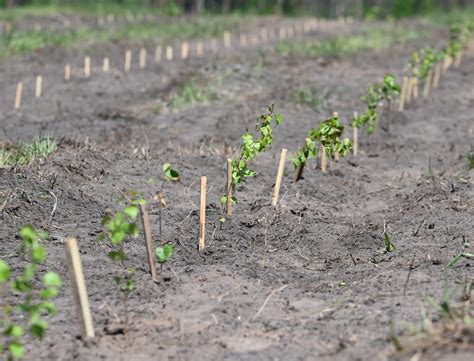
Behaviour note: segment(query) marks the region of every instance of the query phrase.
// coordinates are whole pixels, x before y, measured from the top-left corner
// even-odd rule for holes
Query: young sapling
[[[273,141],[273,130],[272,126],[278,127],[284,118],[279,113],[275,113],[274,108],[274,104],[270,104],[267,113],[259,116],[254,133],[252,133],[247,130],[242,136],[241,152],[236,158],[231,160],[231,172],[232,176],[230,186],[225,188],[231,188],[234,195],[237,187],[245,183],[247,178],[255,176],[256,172],[248,167],[248,163],[256,158],[260,154],[268,149],[271,145]],[[227,204],[228,200],[227,192],[219,198],[223,207]],[[237,204],[237,198],[233,195],[230,202]],[[225,217],[221,215],[220,220],[221,224],[225,222]]]
[[[341,141],[340,137],[343,133],[344,127],[340,122],[338,116],[334,116],[326,120],[318,127],[311,130],[302,147],[295,156],[293,156],[291,160],[297,172],[295,178],[295,182],[301,179],[305,165],[310,158],[317,158],[318,146],[322,146],[327,156],[333,157],[336,152],[343,156],[345,156],[352,148],[352,143],[350,139],[346,138]]]

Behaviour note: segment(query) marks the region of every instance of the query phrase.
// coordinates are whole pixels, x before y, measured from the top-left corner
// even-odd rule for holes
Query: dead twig
[[[253,321],[262,313],[272,296],[273,296],[277,293],[280,292],[285,289],[289,285],[285,285],[277,289],[272,290],[270,294],[268,295],[263,304],[257,312],[252,318],[251,321]]]

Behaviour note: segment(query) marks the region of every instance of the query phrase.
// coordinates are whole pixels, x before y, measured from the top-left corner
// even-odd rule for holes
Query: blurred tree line
[[[330,17],[345,16],[356,16],[381,17],[388,16],[401,17],[428,13],[435,10],[447,10],[457,7],[465,7],[469,5],[474,5],[474,0],[101,0],[0,0],[0,6],[9,7],[28,5],[88,5],[92,6],[105,5],[115,5],[127,7],[152,7],[166,9],[171,7],[175,8],[177,12],[194,13],[208,12],[213,13],[224,13],[238,11],[243,13],[248,12],[263,14],[279,13],[291,15],[312,13],[316,15]]]

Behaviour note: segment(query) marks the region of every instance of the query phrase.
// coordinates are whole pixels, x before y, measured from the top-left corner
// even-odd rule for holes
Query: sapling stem
[[[232,186],[233,182],[232,171],[232,159],[227,159],[227,175],[226,192],[227,196],[226,203],[226,213],[228,216],[232,215]]]

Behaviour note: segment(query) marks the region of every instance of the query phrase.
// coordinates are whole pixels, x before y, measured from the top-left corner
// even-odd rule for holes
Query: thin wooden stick
[[[84,59],[84,75],[86,78],[90,77],[91,71],[91,61],[90,56],[86,56]]]
[[[246,34],[240,34],[240,47],[242,47],[242,48],[247,46],[247,38]]]
[[[412,93],[413,99],[417,99],[418,97],[419,92],[418,89],[418,77],[413,77],[412,80]]]
[[[131,50],[126,50],[125,57],[124,71],[126,72],[130,72],[131,68],[131,62],[132,54]]]
[[[286,28],[282,27],[281,29],[280,27],[279,34],[279,40],[283,40],[286,39]]]
[[[336,149],[336,146],[333,147],[334,157],[334,161],[337,162],[340,160],[340,156]],[[333,117],[339,117],[339,113],[337,112],[333,112]]]
[[[65,67],[64,75],[64,79],[65,81],[69,81],[71,77],[71,66],[70,64],[66,64]]]
[[[460,51],[456,54],[454,62],[454,66],[457,68],[459,68],[461,64],[462,52],[463,51]]]
[[[326,152],[324,146],[321,146],[321,170],[323,174],[326,174],[327,170],[327,159]]]
[[[199,251],[201,252],[204,250],[205,246],[205,236],[206,214],[206,193],[207,177],[202,175],[201,180],[201,192],[200,203],[199,226]]]
[[[35,96],[36,98],[40,98],[42,94],[42,77],[43,76],[39,75],[36,77],[35,92]]]
[[[181,46],[181,59],[186,60],[188,58],[189,50],[189,44],[187,42],[183,42]]]
[[[15,102],[15,109],[19,109],[21,105],[22,96],[23,88],[23,83],[21,82],[20,81],[17,85],[16,91]]]
[[[166,49],[166,57],[167,61],[172,61],[173,59],[173,47],[171,46],[167,46]]]
[[[155,50],[155,63],[158,64],[161,62],[162,53],[162,49],[161,46],[157,46]]]
[[[145,69],[146,65],[146,54],[147,56],[146,48],[142,48],[140,49],[139,58],[139,68],[141,69]]]
[[[358,128],[354,126],[353,127],[353,155],[356,156],[358,155]],[[358,118],[358,114],[356,110],[353,114],[354,118]]]
[[[285,165],[287,154],[287,149],[282,149],[276,178],[275,185],[272,196],[272,200],[271,202],[272,206],[276,206],[277,205],[279,196],[282,178],[284,174]]]
[[[266,28],[262,28],[260,32],[260,37],[262,42],[267,42],[268,40],[268,29]]]
[[[196,45],[196,56],[198,57],[202,57],[204,53],[204,46],[203,41],[198,41]]]
[[[412,78],[410,77],[408,77],[407,82],[407,91],[405,95],[405,102],[407,105],[410,104],[412,96],[413,89],[413,85]]]
[[[227,49],[229,49],[231,46],[231,40],[230,33],[228,31],[224,31],[223,36],[224,47]]]
[[[431,86],[433,73],[432,69],[430,69],[427,76],[425,80],[423,92],[423,96],[424,98],[428,98],[430,92],[430,88]]]
[[[110,69],[110,61],[108,57],[105,57],[103,60],[103,71],[104,73],[108,73]]]
[[[66,255],[76,305],[78,318],[79,318],[82,339],[94,337],[94,332],[88,296],[83,272],[76,238],[69,238],[65,240],[66,251]]]
[[[407,96],[408,81],[408,77],[404,76],[403,79],[402,87],[399,99],[399,102],[398,111],[402,111],[404,110],[405,100]]]
[[[446,55],[443,60],[443,63],[442,70],[444,74],[449,68],[450,64],[450,57],[447,55]]]
[[[435,67],[435,71],[433,79],[433,88],[436,89],[438,88],[440,80],[441,74],[441,69],[442,65],[441,62],[438,62]]]
[[[153,281],[157,281],[158,277],[157,276],[157,266],[154,251],[152,235],[150,223],[146,205],[145,203],[140,203],[140,210],[142,221],[145,237],[147,253],[148,261],[150,269],[150,273]]]
[[[227,195],[226,208],[226,214],[228,215],[232,215],[232,159],[227,159],[227,178],[226,191]]]

